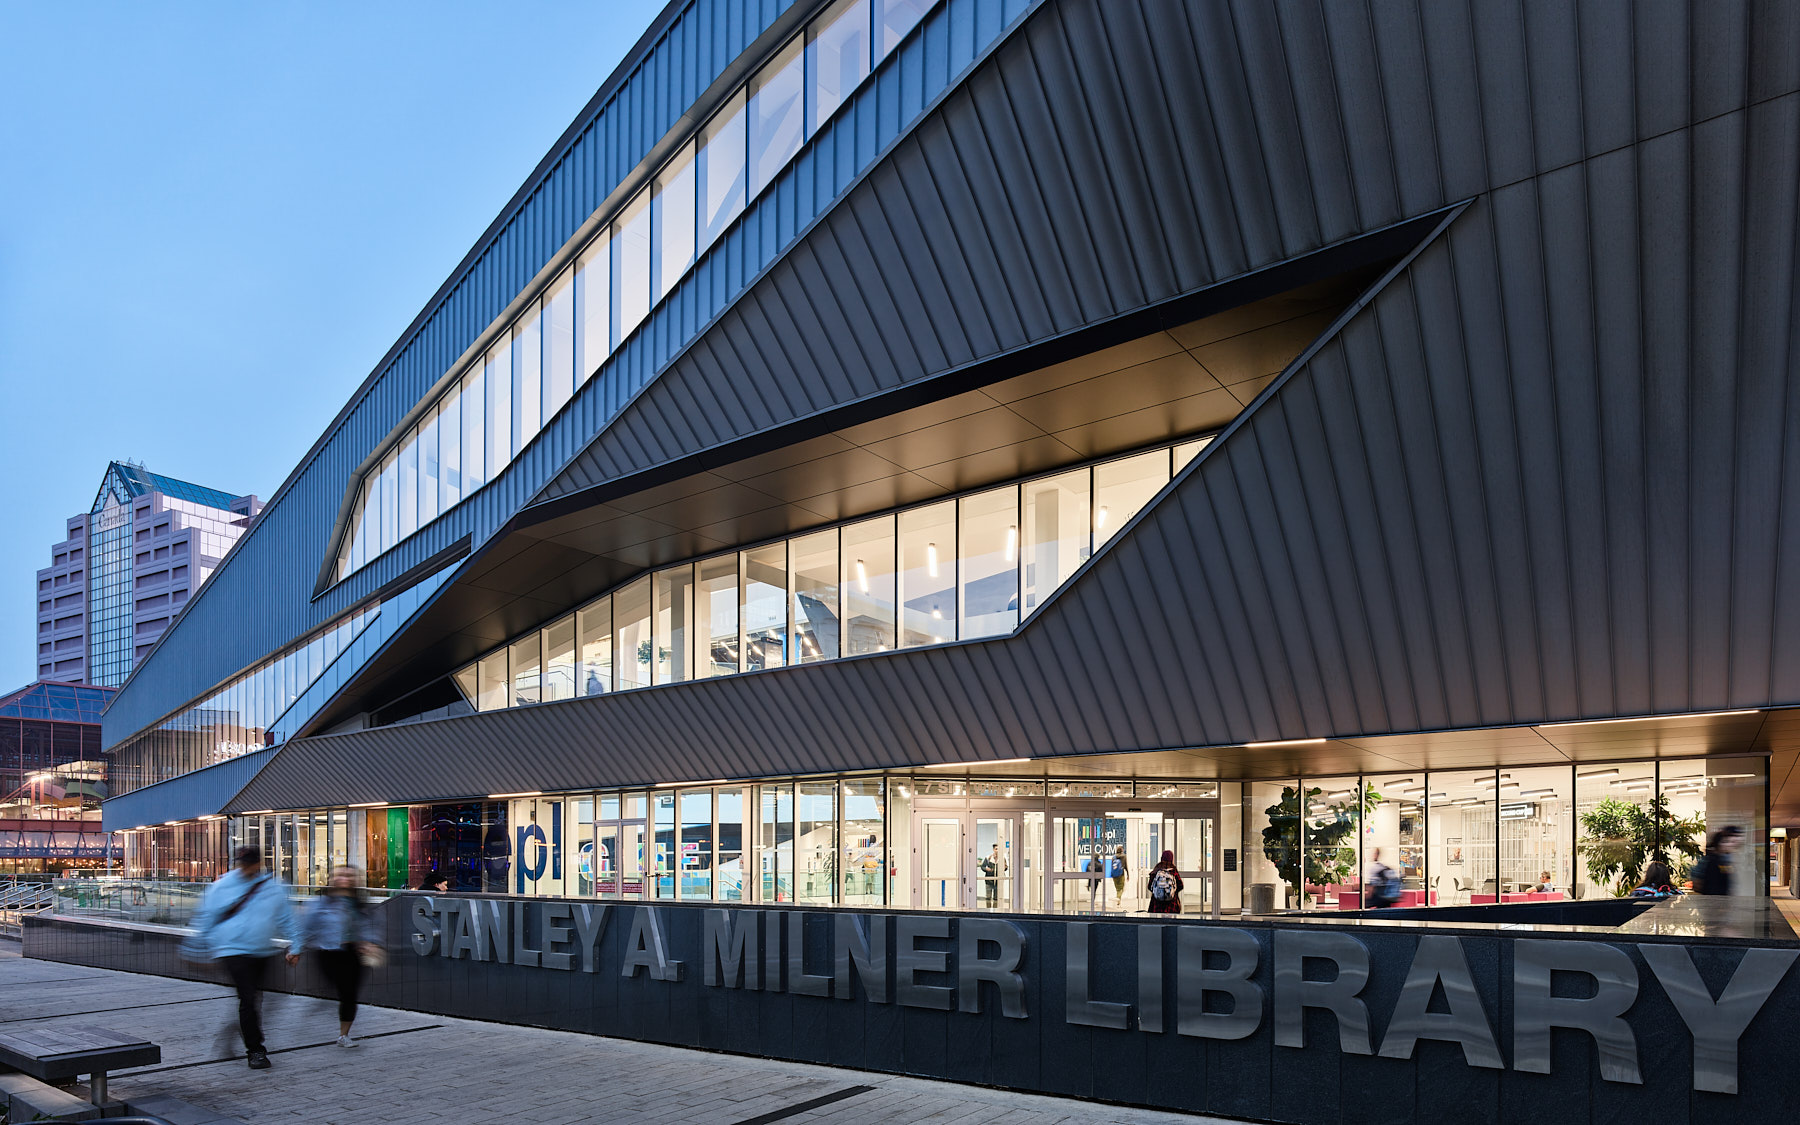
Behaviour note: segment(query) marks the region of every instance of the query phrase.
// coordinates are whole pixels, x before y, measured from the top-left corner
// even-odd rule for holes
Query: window
[[[479,660],[477,667],[477,690],[476,709],[482,712],[506,708],[510,702],[510,685],[508,673],[508,649],[503,648]]]
[[[1094,544],[1096,549],[1107,541],[1143,507],[1169,480],[1170,453],[1165,448],[1095,466]]]
[[[795,902],[830,905],[835,899],[834,858],[836,851],[836,781],[814,781],[798,783],[798,818],[796,828],[796,875]]]
[[[895,518],[890,515],[847,526],[842,531],[843,654],[847,656],[892,650],[896,645],[895,554]]]
[[[749,137],[748,158],[750,190],[752,195],[761,190],[801,147],[804,128],[804,68],[802,41],[797,36],[749,84]]]
[[[894,49],[905,36],[924,16],[936,0],[874,0],[876,32],[880,57],[884,57]]]
[[[576,622],[574,615],[569,615],[551,624],[544,632],[544,657],[545,663],[542,696],[543,701],[565,700],[575,697],[575,644]]]
[[[1008,487],[967,497],[958,502],[960,510],[958,564],[961,640],[1010,632],[1018,622],[1018,488]]]
[[[717,817],[715,898],[724,901],[743,901],[746,896],[744,876],[744,835],[745,789],[735,787],[718,789],[715,796]]]
[[[837,658],[839,654],[838,553],[838,532],[831,530],[792,539],[794,655],[797,662],[804,663]]]
[[[511,645],[511,661],[513,704],[520,705],[540,702],[542,695],[542,682],[541,633],[533,633]]]
[[[486,468],[487,444],[485,434],[486,405],[484,392],[485,374],[479,365],[464,374],[462,382],[462,412],[461,451],[464,495],[469,495],[484,485],[489,477]]]
[[[690,141],[660,173],[654,183],[651,207],[652,238],[656,247],[654,292],[656,300],[662,298],[685,273],[695,259],[695,183],[694,146]]]
[[[899,513],[901,637],[902,647],[941,643],[955,639],[955,502],[946,502]]]
[[[744,666],[746,670],[782,667],[786,662],[787,612],[786,598],[787,566],[787,544],[782,542],[744,552],[744,595],[743,610],[745,637]]]
[[[611,598],[602,598],[577,613],[578,625],[580,665],[580,691],[583,696],[601,695],[612,689],[613,643],[611,621]]]
[[[618,645],[615,669],[618,689],[625,690],[651,685],[651,608],[650,577],[646,576],[621,589],[614,597],[615,625]]]
[[[401,448],[398,460],[399,520],[399,538],[404,539],[414,533],[419,525],[419,451],[418,432],[415,428],[408,436]]]
[[[688,565],[658,572],[654,577],[656,662],[655,667],[655,683],[681,682],[692,678],[693,633],[692,626],[694,593],[693,586],[694,567]]]
[[[547,420],[559,412],[572,396],[575,385],[575,306],[572,271],[566,269],[551,285],[543,298],[543,386],[542,401],[543,417]]]
[[[807,135],[814,134],[870,72],[870,0],[840,0],[810,24],[806,33],[806,66],[809,82],[807,105]]]
[[[682,791],[679,798],[680,830],[679,848],[680,897],[684,899],[708,899],[712,897],[714,847],[713,830],[713,793],[708,789]]]
[[[1089,555],[1090,517],[1090,480],[1087,468],[1025,483],[1023,487],[1023,614],[1029,616],[1039,604],[1066,581]]]
[[[489,349],[483,364],[486,409],[487,467],[491,475],[498,476],[514,455],[512,413],[513,407],[512,342],[510,333],[504,333]]]
[[[698,219],[697,248],[702,251],[711,245],[746,206],[746,94],[739,90],[701,134],[695,161],[695,188],[699,210]]]
[[[598,368],[611,351],[610,316],[610,237],[603,230],[584,251],[577,261],[575,277],[575,302],[579,328],[576,338],[576,384],[583,384]]]
[[[437,407],[432,407],[419,422],[419,526],[423,527],[437,518],[439,489],[438,434]]]
[[[439,403],[440,477],[440,494],[439,511],[447,511],[461,501],[462,491],[460,431],[461,425],[461,382],[454,384]]]
[[[1514,792],[1510,773],[1497,778],[1494,770],[1457,772],[1434,772],[1429,775],[1426,807],[1429,827],[1428,872],[1432,890],[1437,891],[1439,903],[1454,905],[1497,901],[1497,880],[1494,865],[1498,793],[1501,783]]]
[[[846,905],[880,905],[883,901],[884,872],[886,867],[883,780],[877,779],[845,780],[842,784],[842,877],[841,900]]]
[[[675,881],[677,848],[676,833],[676,794],[672,792],[662,792],[652,795],[654,843],[654,898],[669,899],[675,897]]]
[[[615,349],[648,314],[651,298],[651,237],[648,192],[641,192],[621,212],[613,227],[612,286],[613,290],[612,317]]]
[[[542,419],[542,400],[541,341],[539,307],[535,302],[515,328],[513,342],[513,430],[512,441],[513,456],[518,456],[539,431]]]
[[[738,672],[738,569],[739,557],[736,553],[698,562],[695,597],[695,630],[698,647],[694,674],[700,678]]]

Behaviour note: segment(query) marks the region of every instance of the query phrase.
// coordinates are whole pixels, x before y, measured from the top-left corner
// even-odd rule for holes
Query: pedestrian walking
[[[333,870],[326,887],[307,910],[305,930],[307,948],[313,950],[316,963],[337,994],[340,1029],[336,1044],[343,1049],[356,1046],[349,1034],[357,1012],[359,990],[367,962],[377,962],[382,950],[375,919],[360,885],[358,869],[340,865]]]
[[[1088,880],[1090,891],[1090,913],[1104,908],[1105,902],[1104,896],[1105,874],[1107,859],[1102,846],[1096,843],[1090,855],[1085,862],[1084,870],[1088,873]]]
[[[1372,908],[1386,908],[1398,905],[1402,894],[1400,877],[1393,869],[1382,861],[1380,849],[1375,849],[1365,880],[1366,892],[1366,905]]]
[[[195,932],[188,948],[198,956],[217,961],[225,970],[238,996],[238,1022],[250,1069],[270,1068],[260,1018],[261,995],[271,961],[279,954],[278,935],[288,940],[287,962],[298,962],[302,935],[284,883],[263,868],[261,849],[250,845],[236,852],[236,867],[210,885],[193,920]]]
[[[1173,850],[1165,850],[1157,864],[1152,868],[1147,881],[1148,896],[1150,901],[1149,910],[1153,913],[1179,914],[1182,910],[1180,895],[1185,885],[1176,867]]]
[[[1708,840],[1705,853],[1693,869],[1691,876],[1694,893],[1704,895],[1728,895],[1732,893],[1733,856],[1743,840],[1743,830],[1735,825],[1728,825],[1715,831]]]
[[[985,905],[991,910],[998,906],[999,879],[1004,875],[1005,861],[999,846],[998,842],[992,846],[990,854],[979,863],[983,884]]]
[[[1124,845],[1120,845],[1115,848],[1115,852],[1110,862],[1109,873],[1113,883],[1116,901],[1123,907],[1125,887],[1129,872]]]

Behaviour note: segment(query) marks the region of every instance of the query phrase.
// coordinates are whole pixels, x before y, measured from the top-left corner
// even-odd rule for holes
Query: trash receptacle
[[[1266,914],[1273,913],[1275,909],[1275,884],[1258,883],[1248,886],[1248,914]]]

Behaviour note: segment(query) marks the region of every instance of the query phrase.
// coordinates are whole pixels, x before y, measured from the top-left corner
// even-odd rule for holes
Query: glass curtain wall
[[[350,575],[498,477],[680,280],[732,222],[833,116],[851,94],[933,5],[925,0],[841,0],[814,19],[753,76],[654,176],[515,320],[501,327],[489,351],[436,394],[363,480],[341,543],[336,576]]]
[[[569,698],[575,684],[586,695],[1006,634],[1068,579],[1108,535],[1095,505],[1101,501],[1115,530],[1169,481],[1176,446],[857,521],[646,574],[511,645],[511,687],[505,691],[508,650],[499,650],[452,674],[478,711]]]

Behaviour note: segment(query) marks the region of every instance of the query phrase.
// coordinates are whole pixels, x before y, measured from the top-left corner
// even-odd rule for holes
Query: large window
[[[808,137],[823,128],[884,58],[933,6],[936,0],[838,0],[787,43],[718,109],[692,140],[678,148],[652,177],[512,322],[501,325],[487,353],[440,391],[419,424],[394,441],[385,458],[360,483],[338,560],[338,578],[359,569],[497,477],[713,244],[754,197],[788,165]],[[402,468],[410,456],[417,472]]]

